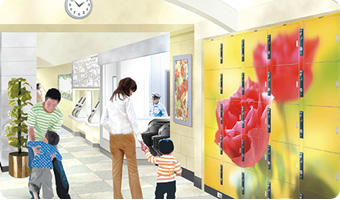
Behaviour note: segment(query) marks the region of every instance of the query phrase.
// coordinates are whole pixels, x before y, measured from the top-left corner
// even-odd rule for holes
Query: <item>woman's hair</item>
[[[124,100],[121,98],[127,97],[125,96],[130,96],[130,91],[131,89],[134,93],[137,89],[137,85],[135,81],[129,77],[123,79],[121,79],[116,90],[113,93],[110,99],[112,102],[113,100],[113,98],[117,95],[120,100]]]

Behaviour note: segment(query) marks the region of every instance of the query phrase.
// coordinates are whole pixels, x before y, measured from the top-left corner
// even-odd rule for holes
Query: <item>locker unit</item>
[[[282,65],[286,66],[289,65],[294,64],[298,64],[299,60],[299,35],[300,23],[288,23],[290,24],[285,24],[271,28],[270,29],[269,33],[271,36],[271,55],[270,64],[271,66]]]
[[[270,152],[271,155],[270,158],[271,165],[269,170],[268,171],[268,178],[273,179],[279,180],[284,182],[296,185],[298,185],[298,180],[299,172],[299,146],[275,141],[271,141],[269,145],[271,149]],[[280,172],[285,172],[283,173]]]
[[[204,43],[204,99],[205,161],[204,184],[223,194],[233,198],[333,198],[339,194],[339,113],[339,47],[338,38],[340,13],[328,15],[242,33],[215,38]]]
[[[244,34],[245,48],[245,55],[244,66],[247,67],[265,67],[268,65],[268,61],[267,56],[262,56],[267,54],[267,39],[268,31],[265,29],[261,29],[259,30],[255,30]],[[253,58],[261,58],[260,60]]]
[[[324,63],[313,63],[305,64],[304,68],[311,68],[311,74],[309,79],[307,79],[308,74],[304,73],[304,88],[305,94],[303,99],[305,105],[318,106],[326,106],[339,107],[339,62],[326,62]]]
[[[205,178],[204,184],[218,191],[222,191],[222,185],[220,181],[221,179],[221,174],[224,175],[221,172],[220,168],[221,164],[221,160],[216,159],[208,156],[205,156],[205,165],[204,172],[205,170],[204,176],[204,180]]]
[[[313,19],[304,20],[303,24],[305,41],[304,44],[305,53],[304,60],[305,63],[317,62],[321,62],[338,61],[339,59],[338,39],[339,25],[339,14],[335,14],[337,15],[324,16],[312,18]],[[317,45],[319,48],[312,48]]]
[[[222,69],[223,79],[223,93],[221,96],[222,99],[228,99],[234,93],[238,90],[241,85],[242,81],[242,70],[239,66],[239,68],[224,68]]]
[[[315,149],[336,153],[339,153],[339,145],[338,141],[339,137],[339,108],[328,107],[306,106],[304,108],[304,137],[305,147],[309,147]],[[321,117],[314,117],[316,116],[323,116]],[[324,125],[327,124],[327,126]]]
[[[204,76],[205,83],[210,83],[204,85],[205,98],[214,99],[221,99],[220,92],[220,71],[222,70],[218,69],[213,69],[215,70],[205,70],[205,78]]]
[[[242,169],[234,164],[223,162],[223,178],[222,193],[226,194],[231,197],[233,198],[237,198],[239,199],[243,197],[242,192],[242,174],[241,176]]]
[[[215,142],[216,133],[218,129],[206,128],[205,129],[205,137],[206,145],[209,145],[210,148],[207,148],[205,152],[205,155],[215,159],[221,160],[222,154],[221,156],[220,150],[221,150],[220,148]]]
[[[300,141],[299,132],[299,109],[300,109],[299,105],[289,104],[276,103],[272,103],[270,107],[271,113],[270,111],[271,119],[271,133],[270,138],[274,141],[278,141],[291,144],[298,145]]]
[[[298,64],[292,64],[290,65],[285,65],[271,66],[268,68],[270,72],[271,78],[271,92],[274,97],[274,103],[297,104],[299,104],[299,93],[300,89],[299,84],[300,73],[299,66]]]
[[[242,51],[241,53],[242,47],[242,37],[239,33],[238,35],[234,35],[223,37],[223,62],[222,64],[223,68],[236,68],[241,67],[242,59]]]
[[[339,184],[338,180],[339,166],[339,155],[335,153],[328,152],[314,149],[305,147],[303,155],[303,163],[304,167],[303,172],[303,180],[300,180],[300,185],[307,191],[313,191],[316,193],[326,196],[329,198],[335,198],[339,193]],[[320,159],[315,158],[325,158],[321,160],[324,162],[320,162]]]
[[[244,177],[244,193],[242,196],[243,199],[255,199],[253,198],[260,199],[266,199],[266,192],[265,192],[267,189],[267,183],[266,181],[258,182],[258,180],[264,180],[266,175],[265,175],[251,171],[252,170],[245,169],[244,171],[243,169]]]
[[[220,53],[218,50],[220,46],[221,42],[219,39],[214,39],[216,40],[206,41],[205,40],[204,47],[204,66],[205,70],[216,69],[220,69]],[[213,80],[212,78],[211,80]]]

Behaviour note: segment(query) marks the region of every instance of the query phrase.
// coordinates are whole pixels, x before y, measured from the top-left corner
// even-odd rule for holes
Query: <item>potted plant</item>
[[[5,126],[5,131],[8,138],[8,144],[18,149],[18,151],[9,153],[9,174],[14,177],[19,178],[28,177],[30,174],[30,170],[28,167],[28,152],[22,152],[23,148],[27,148],[28,132],[28,127],[25,122],[28,118],[28,114],[23,111],[23,108],[28,105],[33,105],[31,102],[32,97],[30,91],[26,88],[29,87],[32,89],[32,86],[23,78],[12,78],[8,84],[8,89],[9,103],[12,108],[9,113],[9,119],[11,122]]]

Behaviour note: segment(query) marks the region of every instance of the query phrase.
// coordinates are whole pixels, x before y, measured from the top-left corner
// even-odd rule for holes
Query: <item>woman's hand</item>
[[[40,154],[43,154],[42,151],[43,150],[37,149],[42,146],[38,145],[34,147],[32,147],[32,151],[33,150],[35,156],[40,156]]]

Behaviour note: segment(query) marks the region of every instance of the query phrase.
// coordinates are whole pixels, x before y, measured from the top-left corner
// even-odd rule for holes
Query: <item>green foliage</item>
[[[8,115],[11,122],[5,126],[5,131],[8,138],[8,144],[12,146],[17,148],[19,153],[21,153],[22,148],[27,148],[28,131],[28,127],[25,122],[28,118],[28,114],[23,112],[23,108],[27,105],[33,105],[31,102],[32,97],[30,91],[26,88],[29,87],[32,89],[32,86],[23,78],[12,78],[8,84],[8,89],[9,103],[12,107]]]

